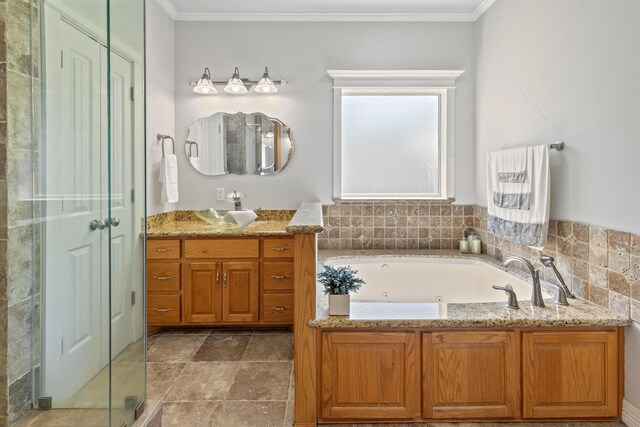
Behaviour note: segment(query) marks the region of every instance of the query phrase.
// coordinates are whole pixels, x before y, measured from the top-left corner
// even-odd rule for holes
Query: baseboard
[[[622,421],[626,426],[631,427],[640,427],[640,407],[635,406],[625,399],[623,400],[622,413]]]

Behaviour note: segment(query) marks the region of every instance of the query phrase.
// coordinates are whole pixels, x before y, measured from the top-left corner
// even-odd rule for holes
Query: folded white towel
[[[254,211],[250,210],[243,210],[241,211],[230,211],[225,214],[224,220],[228,222],[235,223],[241,228],[245,227],[252,223],[257,217],[257,215]]]
[[[161,160],[159,181],[162,185],[161,194],[161,203],[176,203],[179,201],[178,184],[177,157],[173,154],[167,154]]]
[[[488,153],[487,162],[488,231],[499,237],[537,248],[542,248],[545,244],[548,229],[550,206],[550,191],[549,150],[547,145],[536,146]]]
[[[195,169],[200,170],[200,161],[199,157],[189,157],[189,160],[192,165]]]

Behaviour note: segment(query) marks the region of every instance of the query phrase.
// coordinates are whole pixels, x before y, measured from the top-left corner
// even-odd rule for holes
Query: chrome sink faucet
[[[518,256],[509,256],[502,261],[502,266],[505,267],[514,262],[519,262],[525,265],[529,270],[532,277],[532,281],[533,287],[531,301],[533,305],[540,308],[544,308],[545,306],[542,294],[541,285],[539,277],[539,271],[535,269],[533,265],[526,259],[522,257]]]

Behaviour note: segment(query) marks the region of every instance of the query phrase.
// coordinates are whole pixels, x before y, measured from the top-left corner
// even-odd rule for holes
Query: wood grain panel
[[[147,295],[147,321],[148,325],[153,325],[172,324],[180,322],[181,309],[180,305],[181,301],[180,295]]]
[[[272,293],[274,294],[264,294],[263,299],[262,318],[265,322],[276,323],[293,323],[294,307],[294,297],[293,293],[285,294]]]
[[[147,292],[180,292],[180,262],[147,262]]]
[[[201,324],[213,323],[222,321],[221,304],[220,265],[217,263],[184,263],[184,314],[185,322]]]
[[[259,240],[255,239],[239,239],[235,240],[227,239],[189,239],[185,241],[184,254],[185,258],[217,258],[259,258]]]
[[[417,348],[417,334],[412,332],[326,332],[322,334],[322,393],[321,404],[323,417],[334,419],[391,419],[414,418],[419,406],[418,375],[419,358]]]
[[[618,411],[618,335],[616,330],[604,330],[600,331],[570,332],[524,332],[523,337],[523,410],[525,418],[542,418],[546,419],[576,417],[588,418],[616,416]]]
[[[180,240],[158,239],[147,240],[147,253],[146,255],[147,259],[179,259],[181,255],[180,250]]]
[[[294,256],[294,239],[264,239],[263,244],[263,254],[264,258],[290,258]]]
[[[519,416],[519,361],[518,336],[516,332],[497,332],[476,331],[472,332],[444,332],[424,333],[422,337],[423,400],[423,417],[439,419],[477,418],[510,418]]]
[[[259,318],[259,262],[226,262],[223,266],[223,320],[230,322],[257,322]]]
[[[263,267],[263,291],[293,291],[294,277],[294,262],[264,262]]]
[[[316,316],[316,234],[295,234],[294,264],[294,378],[295,384],[294,417],[294,423],[296,427],[309,426],[315,426],[317,422],[317,329],[309,328],[308,321]]]

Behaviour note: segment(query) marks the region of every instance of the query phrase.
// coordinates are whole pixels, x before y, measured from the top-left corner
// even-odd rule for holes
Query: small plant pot
[[[338,295],[329,294],[329,315],[343,315],[348,316],[350,313],[350,294]]]

